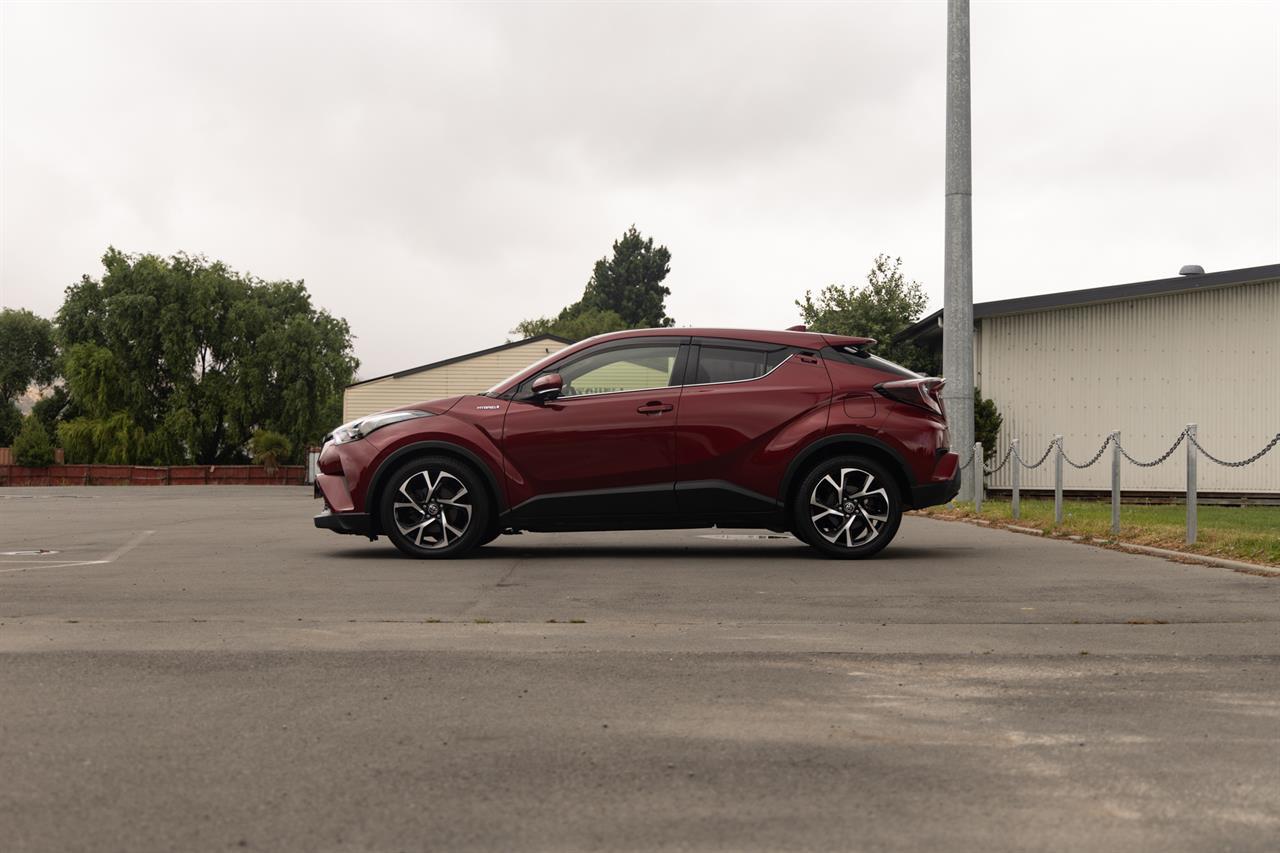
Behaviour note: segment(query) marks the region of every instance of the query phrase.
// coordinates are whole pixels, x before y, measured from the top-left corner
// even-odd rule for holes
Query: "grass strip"
[[[1185,506],[1181,504],[1165,505],[1121,504],[1121,533],[1113,537],[1110,528],[1111,521],[1110,502],[1099,501],[1064,500],[1064,520],[1061,526],[1054,526],[1054,506],[1051,500],[1023,499],[1019,519],[1013,519],[1009,500],[984,500],[982,514],[975,513],[972,502],[958,502],[921,511],[922,515],[945,518],[984,519],[1003,524],[1009,523],[1041,530],[1048,534],[1069,535],[1127,542],[1272,566],[1280,566],[1280,507],[1260,506],[1231,507],[1199,506],[1197,543],[1188,546],[1185,541]]]

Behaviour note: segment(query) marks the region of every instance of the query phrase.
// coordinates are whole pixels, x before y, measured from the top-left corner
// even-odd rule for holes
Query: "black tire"
[[[444,559],[462,556],[479,545],[491,529],[490,523],[493,507],[481,477],[468,465],[448,456],[425,456],[416,458],[399,467],[387,481],[381,497],[379,510],[382,530],[402,553],[418,559]]]
[[[794,530],[801,539],[828,557],[855,559],[871,557],[888,545],[897,533],[902,517],[902,499],[896,478],[878,462],[860,456],[842,456],[821,461],[814,466],[802,481],[793,499],[792,514]]]

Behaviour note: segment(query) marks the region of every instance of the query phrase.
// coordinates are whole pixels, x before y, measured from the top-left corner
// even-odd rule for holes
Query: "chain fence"
[[[1168,449],[1153,460],[1145,461],[1136,458],[1123,447],[1119,430],[1108,434],[1096,452],[1085,462],[1077,462],[1066,454],[1062,435],[1056,435],[1036,463],[1029,463],[1021,457],[1017,439],[1013,440],[1003,458],[993,466],[987,466],[982,444],[976,442],[968,458],[960,467],[961,472],[968,469],[977,461],[983,475],[977,479],[974,497],[976,512],[981,513],[985,489],[984,476],[997,473],[1012,461],[1012,513],[1015,520],[1020,517],[1020,471],[1038,469],[1053,455],[1055,463],[1054,489],[1055,509],[1055,524],[1061,524],[1063,517],[1063,462],[1078,470],[1088,469],[1101,460],[1108,446],[1112,447],[1112,533],[1118,535],[1120,528],[1120,496],[1121,458],[1140,468],[1152,468],[1165,462],[1186,442],[1187,500],[1187,544],[1196,542],[1197,512],[1196,496],[1197,464],[1199,454],[1222,467],[1239,468],[1258,462],[1280,443],[1279,431],[1257,453],[1238,461],[1224,460],[1206,450],[1198,441],[1196,424],[1188,424],[1179,434]]]

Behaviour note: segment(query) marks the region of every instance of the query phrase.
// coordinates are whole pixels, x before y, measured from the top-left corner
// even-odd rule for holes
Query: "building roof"
[[[478,357],[488,355],[524,345],[546,340],[555,341],[567,345],[573,343],[572,340],[556,335],[544,334],[520,340],[509,342],[485,349],[379,376],[353,383],[346,387],[350,388],[390,378],[400,378],[410,375]]]
[[[1217,288],[1280,279],[1280,263],[1246,268],[1101,287],[977,303],[973,307],[974,319],[1071,307],[1082,305]],[[917,340],[941,334],[941,320],[944,312],[939,309],[910,326],[897,335],[895,340]]]

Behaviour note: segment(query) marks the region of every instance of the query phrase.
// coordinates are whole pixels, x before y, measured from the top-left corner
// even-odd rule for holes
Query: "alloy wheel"
[[[450,472],[435,467],[414,472],[399,485],[397,498],[392,507],[392,515],[399,532],[416,546],[431,549],[445,548],[463,537],[472,521],[473,507],[469,491],[465,484]]]
[[[815,531],[832,545],[848,548],[864,546],[875,540],[890,521],[890,503],[887,490],[870,471],[854,467],[841,467],[838,472],[834,469],[819,479],[812,490],[809,501],[810,517]]]

